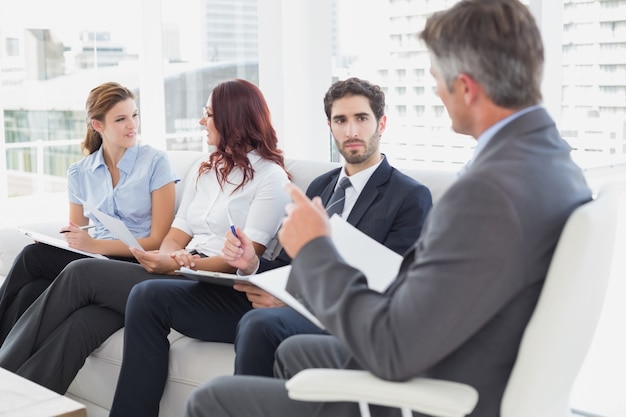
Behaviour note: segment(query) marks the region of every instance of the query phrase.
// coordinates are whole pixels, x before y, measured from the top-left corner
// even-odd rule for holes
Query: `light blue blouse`
[[[137,145],[127,149],[117,166],[120,172],[120,179],[117,185],[113,188],[111,175],[104,162],[102,148],[70,166],[68,170],[68,196],[70,202],[81,205],[86,202],[103,212],[123,221],[136,238],[148,237],[151,229],[152,214],[151,193],[169,183],[178,181],[167,154],[148,145]],[[83,213],[96,226],[92,236],[99,239],[116,239],[86,208]]]

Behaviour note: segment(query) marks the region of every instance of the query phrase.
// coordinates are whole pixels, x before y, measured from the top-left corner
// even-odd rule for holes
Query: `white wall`
[[[331,15],[330,0],[303,1],[283,0],[259,0],[258,6],[259,24],[259,83],[272,112],[273,122],[278,134],[280,145],[287,157],[324,161],[330,161],[329,132],[323,107],[323,96],[331,84]]]

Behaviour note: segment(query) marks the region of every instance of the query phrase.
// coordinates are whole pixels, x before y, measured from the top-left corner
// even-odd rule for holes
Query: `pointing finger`
[[[308,204],[310,201],[308,197],[295,185],[291,183],[286,184],[286,190],[292,199],[292,201],[296,204]]]

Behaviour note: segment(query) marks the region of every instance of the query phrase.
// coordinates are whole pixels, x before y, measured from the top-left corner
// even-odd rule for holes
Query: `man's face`
[[[332,103],[331,118],[329,125],[337,148],[348,164],[361,164],[365,162],[377,163],[380,159],[379,144],[381,134],[385,130],[386,118],[384,114],[378,122],[371,108],[369,101],[365,96],[356,95],[342,97]]]

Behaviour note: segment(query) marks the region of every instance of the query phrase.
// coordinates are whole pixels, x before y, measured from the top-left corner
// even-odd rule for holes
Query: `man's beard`
[[[335,140],[336,147],[347,163],[354,164],[359,164],[365,162],[370,157],[377,151],[380,139],[378,132],[375,132],[369,139],[368,141],[358,139],[344,142],[341,148]],[[356,143],[354,142],[360,143],[364,145],[363,150],[365,151],[361,154],[355,154],[349,151],[345,150],[343,146],[345,146],[351,143]]]

